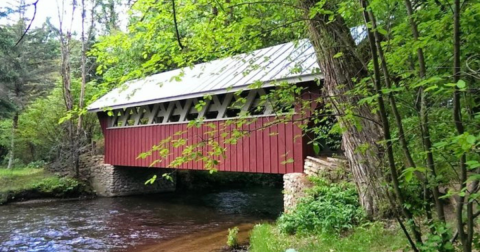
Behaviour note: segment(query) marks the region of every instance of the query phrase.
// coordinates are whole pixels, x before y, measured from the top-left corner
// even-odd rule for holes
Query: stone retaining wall
[[[147,168],[133,167],[117,167],[103,162],[105,156],[99,155],[84,154],[80,156],[80,176],[82,180],[88,181],[98,195],[107,197],[133,195],[175,191],[176,187],[176,169],[170,169]],[[73,176],[73,171],[66,166],[62,167],[57,165],[50,169],[50,171],[58,173],[63,176],[68,175]],[[146,181],[155,175],[158,177],[153,184],[144,185]],[[163,173],[171,176],[172,180],[168,180],[162,177]]]
[[[329,157],[320,158],[310,157],[306,157],[304,165],[304,173],[308,176],[318,176],[324,178],[333,183],[341,181],[350,181],[347,170],[348,164],[346,160],[342,159]]]
[[[346,160],[328,157],[323,158],[306,157],[304,165],[304,173],[290,173],[284,175],[284,212],[290,212],[295,208],[301,198],[305,196],[305,190],[313,186],[311,182],[310,183],[309,177],[321,177],[326,179],[333,183],[341,181],[349,181],[349,177],[347,175],[347,164]]]
[[[100,156],[83,157],[81,163],[80,163],[82,167],[90,167],[89,179],[90,183],[99,196],[108,196],[106,197],[146,194],[164,192],[175,191],[176,187],[176,171],[172,169],[144,168],[136,167],[118,167],[103,163],[103,155],[98,155]],[[157,177],[156,181],[152,184],[145,185],[145,182],[154,176],[155,174]],[[162,177],[163,174],[167,174],[171,176],[171,180]]]
[[[289,212],[295,208],[301,198],[305,196],[305,189],[311,187],[311,183],[308,179],[307,175],[303,173],[289,173],[284,175],[283,180],[284,178],[284,212]]]

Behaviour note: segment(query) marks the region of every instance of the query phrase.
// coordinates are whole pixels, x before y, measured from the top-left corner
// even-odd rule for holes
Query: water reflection
[[[273,219],[280,213],[282,205],[282,196],[279,189],[272,189],[258,188],[245,190],[227,190],[204,193],[173,193],[150,196],[115,198],[102,198],[85,201],[39,203],[28,205],[9,205],[0,207],[0,251],[126,251],[140,245],[159,242],[206,229],[230,226],[242,222],[254,222],[263,219]]]

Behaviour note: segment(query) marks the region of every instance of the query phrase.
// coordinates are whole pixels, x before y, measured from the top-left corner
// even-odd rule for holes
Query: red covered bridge
[[[103,97],[89,106],[89,111],[97,112],[105,139],[105,162],[116,166],[169,168],[172,161],[181,156],[185,148],[209,138],[216,139],[225,152],[215,165],[218,170],[223,171],[284,174],[294,172],[303,172],[303,165],[305,157],[312,152],[302,131],[294,122],[298,115],[293,115],[289,121],[278,123],[271,123],[280,117],[274,113],[275,102],[261,102],[261,96],[271,92],[280,82],[303,86],[311,88],[302,95],[311,95],[318,92],[318,86],[313,83],[323,76],[319,73],[314,51],[309,41],[303,40],[298,43],[288,43],[259,50],[249,53],[196,65],[192,67],[157,74],[141,79],[128,82]],[[224,140],[235,125],[225,123],[230,120],[236,120],[246,113],[250,119],[255,119],[254,123],[242,125],[240,130],[251,132],[233,144]],[[200,170],[207,166],[205,160],[190,160],[174,168]],[[161,142],[168,150],[166,155],[162,156],[156,151],[144,159],[136,157]],[[204,124],[199,127],[189,127],[189,122],[198,118],[203,118]],[[202,150],[205,155],[213,149],[205,145]],[[179,139],[185,139],[185,145],[176,145]],[[242,108],[233,106],[242,99]],[[285,113],[296,113],[294,109]],[[253,84],[262,83],[261,87]]]

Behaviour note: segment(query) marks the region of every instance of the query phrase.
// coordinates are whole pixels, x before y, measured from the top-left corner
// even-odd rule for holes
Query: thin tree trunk
[[[9,160],[7,168],[9,169],[13,168],[13,165],[15,157],[14,152],[15,154],[15,140],[16,132],[18,128],[19,113],[16,111],[14,116],[12,120],[11,142],[9,157]]]
[[[436,178],[436,170],[433,156],[431,139],[430,138],[429,124],[429,120],[427,112],[427,108],[428,104],[422,87],[420,87],[418,91],[418,95],[420,100],[420,118],[423,143],[427,153],[427,166],[432,173],[432,177]],[[436,210],[439,220],[445,223],[445,217],[443,204],[440,200],[440,194],[438,186],[435,182],[432,189]],[[413,9],[410,0],[405,0],[405,4],[413,36],[416,41],[419,40],[419,33],[417,24],[413,18]],[[426,67],[423,50],[420,46],[417,50],[417,54],[419,65],[419,77],[423,80],[426,76]],[[428,183],[427,179],[424,183]]]
[[[82,6],[81,37],[82,48],[81,51],[81,87],[79,101],[79,110],[80,112],[77,125],[77,136],[79,136],[81,132],[83,120],[83,115],[82,111],[84,107],[85,92],[86,84],[86,44],[87,42],[85,36],[85,19],[86,15],[85,4],[85,0],[82,0]]]
[[[382,121],[384,138],[386,145],[387,155],[393,186],[398,204],[393,205],[394,209],[398,207],[403,215],[403,217],[407,219],[415,238],[416,242],[421,243],[422,241],[419,229],[414,220],[411,212],[405,208],[405,202],[403,194],[400,188],[397,169],[395,163],[393,146],[387,112],[383,95],[381,82],[379,58],[381,62],[384,77],[387,88],[391,88],[390,78],[388,70],[380,41],[379,34],[376,32],[377,26],[374,15],[371,11],[367,11],[368,7],[366,0],[360,0],[360,3],[363,8],[363,11],[365,23],[368,28],[368,38],[372,53],[372,59],[374,67],[374,84],[378,97],[379,110]],[[403,127],[400,115],[397,108],[395,100],[391,92],[388,95],[390,102],[391,108],[394,114],[400,132],[403,138]],[[410,155],[406,141],[401,143],[404,153],[412,166],[414,166],[413,161]],[[412,243],[412,249],[417,250],[416,245]],[[408,231],[405,235],[409,236]]]
[[[458,199],[456,212],[457,222],[457,227],[459,236],[462,246],[464,252],[468,252],[472,251],[473,231],[473,207],[472,202],[467,203],[467,215],[466,222],[463,218],[463,212],[466,196],[459,194]],[[460,45],[460,19],[461,5],[460,0],[454,0],[454,27],[453,35],[454,43],[453,54],[454,52],[453,61],[453,80],[455,84],[460,80],[461,70],[461,58],[460,54],[461,50]],[[462,120],[461,110],[460,91],[456,86],[453,97],[453,116],[454,124],[459,135],[464,134],[464,126]],[[468,177],[466,163],[466,156],[464,153],[460,158],[459,164],[461,177],[461,188],[467,188],[468,186],[467,181]],[[465,222],[467,226],[467,233],[464,229]]]
[[[64,21],[63,19],[65,14],[64,12],[65,2],[62,2],[61,9],[59,4],[57,0],[58,9],[59,27],[59,33],[61,52],[61,74],[63,89],[62,88],[64,101],[67,113],[71,113],[73,109],[73,98],[71,92],[71,74],[70,55],[71,51],[70,47],[71,37],[71,26],[65,35],[63,28]],[[74,124],[71,119],[67,121],[67,130],[69,142],[70,155],[69,159],[75,170],[75,154],[76,156],[75,135]],[[73,23],[76,5],[76,1],[72,1],[72,5],[71,22]]]
[[[309,36],[315,49],[320,67],[324,77],[324,91],[329,97],[333,97],[330,101],[337,115],[343,115],[350,110],[364,118],[377,119],[368,105],[358,105],[360,98],[348,95],[347,92],[355,88],[354,79],[360,79],[368,74],[363,65],[355,55],[355,43],[343,18],[337,14],[332,22],[324,15],[320,14],[310,17],[310,10],[319,1],[311,0],[300,0],[299,3],[304,12],[308,28]],[[380,155],[382,151],[376,143],[381,139],[382,130],[377,124],[359,117],[355,118],[356,122],[339,117],[338,121],[345,130],[343,134],[342,142],[344,151],[349,163],[358,191],[361,204],[371,218],[383,212],[382,206],[387,204],[387,197],[382,184],[382,165]],[[334,10],[328,1],[324,6],[325,9]],[[367,144],[368,150],[360,152]]]
[[[392,110],[399,133],[399,139],[402,150],[407,161],[407,167],[415,167],[415,164],[411,155],[405,136],[403,125],[401,120],[401,116],[397,106],[395,98],[392,92],[389,92],[388,95],[389,102]],[[366,13],[368,15],[372,25],[374,40],[374,46],[378,51],[378,55],[380,59],[381,67],[385,80],[384,80],[387,88],[391,90],[392,86],[390,76],[383,51],[381,43],[381,39],[379,34],[377,30],[377,26],[375,18],[371,10]],[[361,1],[365,3],[366,5],[365,1]]]
[[[81,1],[82,6],[81,15],[82,19],[81,20],[81,42],[82,46],[81,53],[81,87],[79,101],[79,112],[76,131],[75,137],[76,141],[76,145],[74,149],[74,153],[75,171],[76,177],[79,178],[80,176],[80,160],[79,162],[80,156],[81,141],[81,137],[83,122],[83,114],[85,94],[86,82],[86,44],[87,42],[85,36],[85,19],[86,15],[85,4],[85,0]]]

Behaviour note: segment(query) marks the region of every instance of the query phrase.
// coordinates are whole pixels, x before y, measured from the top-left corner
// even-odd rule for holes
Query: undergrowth
[[[77,197],[83,195],[88,195],[93,194],[89,187],[75,179],[64,177],[62,178],[47,172],[41,168],[17,168],[13,169],[0,169],[0,205],[11,201],[51,197],[58,197],[62,198],[71,197]]]
[[[332,233],[339,233],[350,229],[359,224],[363,221],[365,215],[358,202],[358,197],[354,185],[347,183],[330,183],[320,178],[310,178],[315,185],[308,190],[305,198],[303,198],[292,212],[283,214],[277,221],[279,229],[289,234],[309,234]]]
[[[258,224],[253,230],[250,237],[250,252],[283,252],[292,249],[289,251],[308,252],[363,252],[367,251],[372,252],[377,252],[398,251],[407,246],[407,242],[399,229],[385,229],[382,223],[366,223],[356,227],[344,234],[305,234],[301,236],[297,235],[289,235],[279,230],[279,228],[269,224]]]
[[[358,202],[358,197],[354,185],[345,182],[337,183],[332,183],[320,178],[311,178],[314,186],[306,192],[306,196],[302,199],[293,211],[284,214],[277,220],[276,225],[262,224],[255,226],[250,237],[250,252],[282,252],[286,251],[311,252],[357,252],[370,251],[375,252],[394,251],[406,247],[407,243],[400,230],[384,228],[384,224],[367,222],[363,211]]]

